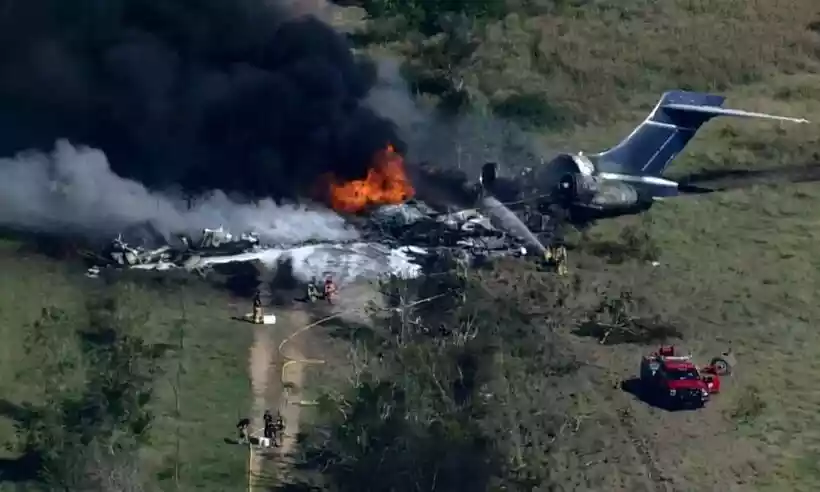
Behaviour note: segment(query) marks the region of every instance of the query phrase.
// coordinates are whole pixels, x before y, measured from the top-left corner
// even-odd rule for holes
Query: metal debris
[[[413,201],[406,204],[383,207],[375,211],[368,217],[359,219],[355,224],[373,250],[373,256],[391,257],[391,250],[410,258],[411,262],[422,267],[446,255],[457,259],[466,266],[474,266],[496,257],[538,254],[525,241],[494,226],[488,218],[475,208],[444,212],[438,212],[421,202]],[[203,274],[214,264],[222,261],[218,257],[223,257],[228,261],[250,261],[267,251],[277,250],[283,252],[316,244],[317,249],[329,245],[324,242],[313,242],[296,245],[264,244],[256,233],[251,232],[235,235],[221,226],[214,229],[204,229],[197,241],[187,236],[179,236],[178,245],[167,244],[153,250],[127,244],[120,234],[100,256],[103,261],[89,269],[88,276],[98,277],[102,267],[162,270],[181,268]],[[331,245],[344,246],[342,242]]]

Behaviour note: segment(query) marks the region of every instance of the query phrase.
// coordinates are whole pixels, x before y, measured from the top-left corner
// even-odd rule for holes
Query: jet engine
[[[585,175],[581,173],[568,173],[561,177],[558,183],[558,197],[566,205],[586,206],[600,209],[630,207],[639,203],[639,192],[631,185],[622,181],[610,180],[595,176]]]

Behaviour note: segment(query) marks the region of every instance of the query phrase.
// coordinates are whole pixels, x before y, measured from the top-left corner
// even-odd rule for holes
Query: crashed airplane
[[[513,180],[500,178],[498,164],[486,164],[482,170],[480,182],[483,189],[503,201],[519,201],[522,195],[541,196],[536,201],[541,206],[559,206],[571,223],[582,225],[599,219],[638,213],[648,210],[656,201],[682,194],[678,182],[663,177],[664,172],[706,122],[718,116],[765,119],[796,123],[809,123],[804,119],[723,108],[725,97],[711,94],[681,91],[669,91],[664,94],[650,113],[626,138],[610,149],[594,154],[580,152],[560,154],[544,166],[526,170]],[[509,194],[510,187],[517,188],[518,193]]]
[[[297,244],[260,244],[259,237],[252,233],[235,236],[221,228],[204,230],[199,244],[184,236],[180,247],[165,246],[154,250],[131,248],[118,238],[112,246],[110,257],[114,265],[144,269],[184,268],[199,271],[216,265],[235,262],[260,261],[272,267],[289,260],[295,277],[305,282],[330,273],[341,283],[360,277],[376,277],[387,274],[411,277],[419,275],[425,262],[447,253],[469,265],[498,256],[543,255],[560,234],[557,229],[563,222],[581,226],[598,219],[642,212],[650,208],[655,201],[681,194],[678,183],[663,177],[664,172],[704,123],[719,115],[804,123],[808,120],[722,108],[725,97],[695,92],[671,91],[664,94],[649,115],[622,141],[611,149],[595,154],[562,154],[539,168],[526,170],[516,177],[501,177],[498,164],[488,163],[483,166],[477,183],[468,182],[463,173],[456,177],[448,170],[422,173],[430,188],[438,187],[448,198],[446,206],[435,207],[421,196],[401,204],[376,207],[367,213],[348,218],[361,233],[362,239],[348,242]]]

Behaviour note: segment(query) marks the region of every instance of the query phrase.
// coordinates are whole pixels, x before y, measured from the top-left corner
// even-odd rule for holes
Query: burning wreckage
[[[439,212],[420,201],[411,200],[406,203],[380,206],[365,216],[351,218],[351,225],[359,231],[360,239],[333,242],[312,241],[296,244],[268,243],[261,240],[258,234],[251,232],[235,235],[221,227],[214,229],[204,229],[196,242],[182,235],[175,244],[164,244],[156,248],[128,244],[120,234],[98,257],[99,263],[88,270],[88,276],[97,277],[105,267],[144,270],[165,270],[181,268],[203,274],[214,265],[238,262],[259,261],[272,269],[289,261],[295,278],[305,282],[329,274],[342,283],[359,278],[376,278],[389,274],[410,278],[420,275],[424,266],[447,254],[467,267],[499,256],[524,256],[529,251],[526,242],[494,226],[488,218],[475,209],[466,209],[448,213]]]
[[[548,250],[520,219],[491,195],[483,193],[481,185],[468,183],[465,176],[448,185],[446,195],[456,194],[435,208],[415,198],[416,192],[405,172],[403,157],[389,145],[376,154],[366,176],[359,180],[340,181],[326,175],[327,195],[322,199],[346,219],[349,226],[357,231],[355,240],[331,242],[315,241],[287,244],[267,241],[254,231],[236,236],[222,228],[203,230],[197,243],[187,237],[180,237],[176,244],[163,244],[157,248],[128,245],[120,235],[101,256],[106,266],[147,270],[164,270],[179,268],[203,273],[215,265],[242,262],[258,261],[273,269],[287,262],[297,280],[308,282],[315,278],[331,275],[341,284],[359,278],[376,278],[386,275],[413,277],[420,275],[425,266],[447,254],[467,266],[501,256],[535,254],[542,255]],[[89,276],[99,276],[101,264],[89,269]]]

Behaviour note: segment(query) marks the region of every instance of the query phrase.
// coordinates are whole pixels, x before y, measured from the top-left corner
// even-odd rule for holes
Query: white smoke
[[[238,204],[219,190],[196,201],[190,210],[185,201],[163,193],[149,191],[141,184],[121,177],[112,172],[106,157],[102,151],[86,147],[76,147],[67,141],[59,140],[51,154],[30,150],[9,159],[0,159],[0,225],[22,228],[36,232],[79,233],[98,235],[115,234],[130,226],[149,223],[162,235],[183,234],[197,235],[202,229],[223,226],[234,234],[254,230],[263,241],[290,244],[313,240],[339,241],[357,238],[359,234],[347,225],[340,216],[325,208],[291,205],[278,207],[271,199],[252,204]]]

